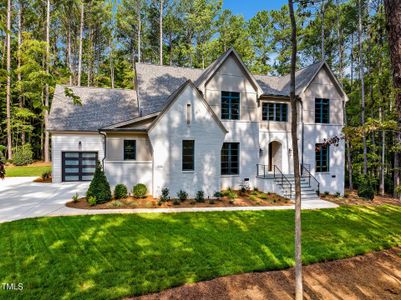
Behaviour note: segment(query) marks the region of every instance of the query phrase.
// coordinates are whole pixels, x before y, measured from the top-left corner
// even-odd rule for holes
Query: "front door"
[[[98,155],[97,152],[62,152],[62,182],[77,181],[88,181],[92,180],[95,171],[97,159]]]

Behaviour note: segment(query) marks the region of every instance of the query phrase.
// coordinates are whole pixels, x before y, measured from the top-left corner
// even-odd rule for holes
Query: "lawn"
[[[6,169],[6,177],[18,177],[31,176],[35,176],[40,177],[45,171],[49,171],[51,170],[51,166],[42,166],[32,165],[30,166],[7,166]]]
[[[72,298],[93,299],[110,299],[158,291],[170,287],[230,274],[286,268],[293,265],[293,246],[294,210],[278,211],[261,211],[120,215],[73,216],[22,220],[0,225],[0,283],[23,283],[24,291],[5,291],[0,289],[0,297],[36,299],[68,299]],[[307,263],[344,258],[401,244],[401,207],[392,206],[360,207],[355,206],[303,212],[303,261]]]

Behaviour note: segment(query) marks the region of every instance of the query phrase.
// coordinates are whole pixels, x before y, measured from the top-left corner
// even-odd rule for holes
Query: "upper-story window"
[[[136,160],[136,140],[124,140],[124,160]]]
[[[265,121],[276,121],[287,122],[288,120],[288,104],[284,103],[263,103],[262,106],[262,120]]]
[[[238,92],[232,92],[222,91],[221,98],[221,117],[222,119],[233,120],[239,120],[240,118],[240,93]]]
[[[315,101],[315,123],[329,123],[330,121],[330,111],[329,106],[330,108],[330,103],[329,99],[316,98]]]

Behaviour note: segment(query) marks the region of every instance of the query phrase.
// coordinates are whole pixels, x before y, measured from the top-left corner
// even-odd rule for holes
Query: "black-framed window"
[[[262,106],[262,120],[265,121],[276,121],[287,122],[288,120],[288,104],[284,103],[263,103]]]
[[[238,143],[224,143],[221,152],[221,174],[224,175],[238,175],[239,173],[239,158],[240,150],[239,148],[240,144]]]
[[[316,172],[327,172],[329,171],[330,159],[330,146],[326,144],[316,144],[315,148],[316,166]]]
[[[240,93],[236,92],[232,92],[222,91],[221,98],[221,117],[222,119],[235,120],[239,120],[240,118]]]
[[[329,123],[330,121],[330,101],[329,99],[317,98],[315,100],[315,123]]]
[[[124,140],[124,160],[136,160],[136,140]]]
[[[185,171],[192,171],[194,170],[195,142],[194,140],[183,140],[182,143],[182,170]]]

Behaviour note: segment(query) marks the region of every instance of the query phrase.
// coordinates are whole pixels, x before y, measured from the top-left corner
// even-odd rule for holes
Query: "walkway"
[[[127,213],[167,213],[190,212],[229,211],[239,211],[248,210],[252,211],[267,210],[271,210],[294,209],[294,206],[277,206],[265,207],[261,206],[253,207],[218,207],[196,208],[175,208],[143,209],[111,209],[87,210],[70,208],[65,206],[65,203],[71,200],[73,195],[77,192],[80,196],[85,195],[89,182],[73,183],[38,183],[32,182],[35,177],[13,177],[0,181],[0,223],[21,219],[46,216],[85,215]],[[309,200],[302,203],[302,209],[311,209],[334,208],[338,206],[336,204],[323,200]]]

